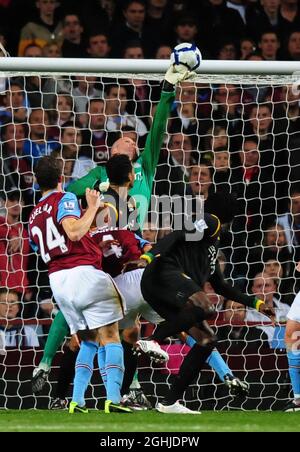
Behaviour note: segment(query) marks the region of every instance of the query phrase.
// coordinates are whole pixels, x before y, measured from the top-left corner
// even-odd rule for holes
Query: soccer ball
[[[202,56],[200,51],[194,44],[188,43],[181,43],[174,48],[171,55],[171,62],[175,68],[177,65],[180,72],[180,65],[185,66],[188,70],[193,71],[197,69],[200,65],[202,60]]]

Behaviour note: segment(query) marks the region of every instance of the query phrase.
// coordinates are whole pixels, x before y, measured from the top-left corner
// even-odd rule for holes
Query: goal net
[[[225,276],[246,293],[254,294],[275,306],[277,323],[273,326],[265,316],[218,296],[207,282],[203,288],[218,311],[212,324],[219,338],[218,349],[236,377],[250,383],[250,393],[246,399],[235,399],[213,369],[207,366],[184,396],[190,408],[213,409],[280,409],[291,395],[284,344],[284,325],[289,307],[299,287],[294,265],[299,260],[300,202],[300,115],[297,64],[260,62],[219,62],[204,62],[195,78],[178,86],[164,133],[164,137],[153,184],[152,199],[143,227],[144,237],[155,243],[172,229],[177,211],[162,211],[160,199],[206,198],[211,192],[220,190],[234,193],[239,203],[239,212],[232,223],[222,230],[219,259]],[[1,169],[0,176],[1,213],[0,222],[0,265],[1,275],[0,310],[0,408],[48,408],[51,397],[55,397],[60,363],[68,341],[64,343],[54,359],[48,383],[40,395],[32,395],[30,380],[33,369],[40,361],[50,325],[57,309],[50,290],[46,269],[30,248],[27,231],[29,214],[39,195],[33,176],[34,166],[40,157],[51,153],[62,161],[65,187],[87,174],[98,165],[105,165],[113,142],[121,136],[128,136],[136,141],[142,155],[160,97],[162,78],[169,63],[162,61],[105,60],[101,61],[46,59],[0,58],[0,90]],[[168,365],[161,367],[142,359],[139,363],[139,381],[145,393],[154,404],[163,396],[189,348],[180,338],[170,338],[162,345],[171,356]],[[105,395],[99,372],[95,371],[87,395],[87,406],[97,407]],[[141,335],[148,336],[154,327],[141,319]]]

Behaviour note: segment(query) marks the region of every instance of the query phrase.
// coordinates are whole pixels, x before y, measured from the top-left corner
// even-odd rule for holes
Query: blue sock
[[[186,344],[190,347],[192,348],[196,343],[195,339],[192,337],[191,336],[187,336],[186,339]]]
[[[121,397],[120,390],[122,385],[124,372],[124,361],[123,348],[120,343],[110,343],[105,346],[105,367],[107,382],[106,384],[107,400],[110,400],[114,403],[120,403]]]
[[[93,372],[94,364],[94,358],[97,352],[98,348],[98,344],[94,342],[84,341],[81,344],[79,352],[76,361],[75,368],[75,372],[73,392],[72,401],[77,402],[79,406],[85,406],[85,392],[90,381]]]
[[[214,349],[209,357],[208,356],[207,363],[216,372],[222,382],[224,382],[224,376],[229,374],[229,375],[233,376],[232,372],[225,361],[224,360],[218,350]]]
[[[231,374],[229,375],[233,376],[232,372],[229,368],[227,364],[222,357],[219,352],[215,349],[214,349],[206,361],[209,366],[213,368],[223,383],[224,381],[224,376],[227,374]],[[186,343],[188,345],[191,347],[197,342],[190,336],[187,336]]]
[[[294,352],[292,351],[288,351],[287,354],[289,366],[289,373],[292,385],[292,387],[295,399],[300,399],[300,352],[298,351]]]
[[[107,377],[105,369],[105,359],[106,355],[105,348],[104,346],[100,346],[98,349],[98,361],[99,369],[105,389],[106,389],[107,383]]]

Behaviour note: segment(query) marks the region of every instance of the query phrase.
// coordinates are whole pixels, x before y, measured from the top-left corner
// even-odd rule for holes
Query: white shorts
[[[295,298],[287,315],[288,320],[289,319],[300,323],[300,293],[299,291]]]
[[[80,266],[70,269],[63,270],[49,274],[50,284],[54,297],[62,312],[70,328],[72,335],[79,330],[98,328],[115,322],[120,320],[124,317],[125,305],[124,299],[118,291],[111,277],[102,271],[97,269],[92,266]]]
[[[119,324],[119,328],[122,329],[134,327],[138,315],[141,315],[145,320],[155,324],[162,322],[163,320],[151,307],[143,298],[141,291],[140,284],[144,269],[137,269],[132,271],[121,274],[114,278],[115,283],[117,284],[118,288],[124,297],[126,302],[127,312],[123,320]]]

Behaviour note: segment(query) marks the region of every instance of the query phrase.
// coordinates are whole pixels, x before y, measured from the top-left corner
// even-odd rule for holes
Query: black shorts
[[[143,274],[141,282],[141,290],[144,298],[157,313],[165,319],[170,319],[182,309],[191,295],[201,290],[200,286],[194,282],[191,278],[184,274],[183,270],[170,263],[166,262],[159,258],[155,258],[153,262],[146,267]]]

